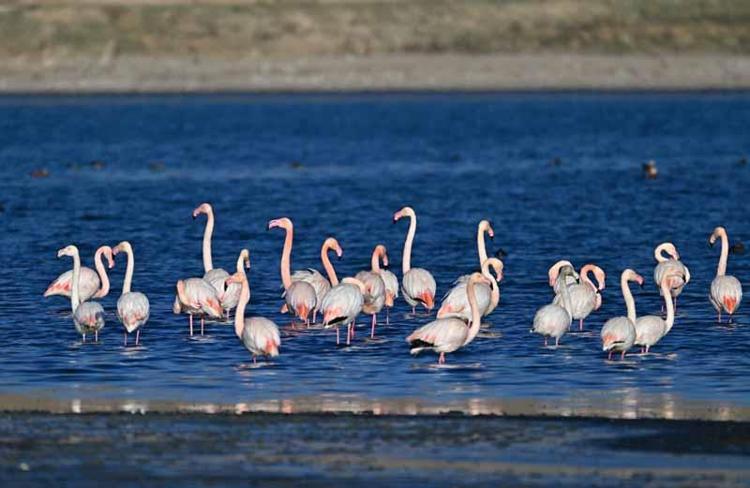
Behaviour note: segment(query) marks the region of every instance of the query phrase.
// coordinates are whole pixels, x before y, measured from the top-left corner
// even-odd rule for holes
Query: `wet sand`
[[[171,57],[117,57],[112,59],[60,58],[45,61],[9,60],[0,73],[0,93],[187,92],[266,91],[351,91],[452,90],[471,91],[514,90],[671,90],[750,89],[750,58],[743,56],[699,54],[695,55],[657,55],[513,54],[463,55],[454,54],[381,54],[369,56],[347,56],[251,59],[211,59]]]

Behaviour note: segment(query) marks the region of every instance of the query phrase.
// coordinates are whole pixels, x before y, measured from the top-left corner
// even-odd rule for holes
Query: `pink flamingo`
[[[662,295],[665,301],[665,306],[667,313],[666,321],[661,316],[651,315],[638,317],[635,322],[636,338],[634,344],[641,347],[641,353],[648,353],[651,347],[660,341],[664,336],[668,334],[673,326],[675,318],[674,313],[674,305],[670,295],[669,279],[666,279],[661,282]]]
[[[362,309],[363,313],[368,314],[372,316],[371,327],[371,338],[374,337],[377,320],[377,315],[382,309],[385,304],[386,298],[386,288],[385,283],[381,275],[380,260],[382,259],[384,267],[388,265],[388,259],[386,247],[383,245],[377,245],[374,250],[371,257],[371,270],[358,272],[355,278],[364,283],[366,290],[364,294],[364,303]]]
[[[270,357],[278,357],[281,341],[277,325],[272,321],[262,317],[253,317],[245,318],[245,310],[250,298],[250,290],[247,276],[241,262],[238,261],[237,272],[226,279],[228,283],[240,285],[241,290],[234,321],[236,334],[246,348],[252,355],[253,363],[256,364],[256,357],[260,355]],[[241,251],[249,255],[247,249]]]
[[[399,294],[399,284],[398,279],[394,273],[387,269],[381,268],[380,274],[385,286],[385,300],[384,304],[386,311],[386,325],[389,325],[389,311],[395,305],[395,300]]]
[[[476,240],[480,268],[488,258],[485,241],[485,234],[491,238],[489,239],[494,239],[494,231],[489,221],[487,220],[483,220],[479,222],[477,229]],[[455,284],[467,282],[471,274],[467,274],[459,277],[454,283]]]
[[[103,307],[98,302],[80,301],[80,269],[81,269],[79,252],[77,247],[72,244],[58,251],[57,257],[69,256],[73,258],[73,267],[71,281],[72,285],[71,292],[71,305],[73,321],[77,332],[82,335],[82,342],[86,343],[86,333],[94,333],[95,338],[95,342],[98,342],[98,332],[105,326],[105,316]]]
[[[436,283],[430,272],[422,268],[411,268],[411,257],[412,247],[417,225],[416,215],[414,211],[411,207],[405,207],[394,214],[393,221],[396,222],[404,217],[410,217],[410,223],[404,246],[402,261],[402,290],[405,300],[412,308],[412,314],[416,313],[416,306],[421,303],[429,313],[433,309],[436,290]]]
[[[328,275],[328,279],[315,269],[311,268],[296,271],[291,275],[292,282],[301,281],[307,282],[314,288],[316,295],[316,306],[313,312],[313,324],[317,319],[318,306],[322,303],[323,298],[331,288],[339,283],[337,275],[328,255],[329,251],[334,250],[338,258],[342,257],[343,251],[337,240],[332,237],[328,237],[324,242],[321,248],[320,256],[324,269]],[[281,308],[281,313],[288,313],[288,308],[285,303]]]
[[[318,306],[316,293],[314,288],[311,284],[304,281],[298,281],[294,282],[291,277],[290,266],[290,262],[293,239],[293,225],[290,219],[285,217],[269,221],[268,226],[268,230],[278,227],[284,229],[286,233],[282,255],[280,263],[280,269],[282,281],[285,290],[284,297],[287,307],[293,311],[299,319],[309,326],[310,314]]]
[[[136,347],[139,343],[140,329],[148,320],[150,312],[150,307],[148,299],[143,293],[131,291],[131,287],[134,268],[134,254],[131,244],[127,241],[123,241],[116,246],[113,250],[114,256],[123,251],[127,256],[127,266],[121,295],[117,303],[117,316],[125,328],[124,339],[124,345],[127,346],[128,339],[128,335],[134,331],[136,332],[136,339],[135,341]]]
[[[226,285],[226,280],[229,276],[228,272],[221,268],[214,268],[212,260],[212,238],[215,222],[214,212],[212,206],[208,203],[203,203],[193,210],[192,215],[194,219],[204,213],[207,217],[206,225],[204,231],[202,247],[202,254],[204,269],[204,274],[203,279],[209,283],[216,289],[222,307],[225,311],[228,320],[230,316],[230,310],[237,306],[239,298],[240,288],[240,284]]]
[[[114,265],[112,254],[112,249],[108,246],[102,246],[97,249],[94,257],[95,271],[87,267],[81,267],[80,271],[79,286],[79,299],[84,302],[92,298],[103,298],[109,293],[110,285],[106,270],[101,260],[102,256],[106,257],[110,270]],[[49,285],[44,294],[44,297],[58,295],[70,298],[72,294],[72,270],[68,270],[60,275]]]
[[[636,319],[636,314],[635,303],[631,292],[629,288],[629,281],[635,281],[642,287],[644,278],[631,269],[627,269],[622,272],[620,281],[622,293],[626,304],[627,316],[620,316],[607,320],[601,330],[600,334],[602,341],[602,350],[609,353],[607,358],[611,360],[613,352],[621,352],[621,359],[624,359],[627,351],[634,345],[636,338],[636,331],[635,327]]]
[[[325,328],[336,327],[337,345],[340,345],[339,326],[347,324],[347,345],[349,345],[353,336],[354,325],[357,317],[362,310],[364,303],[364,296],[367,292],[365,285],[359,279],[347,277],[342,280],[338,285],[334,286],[324,298],[320,308],[323,315],[323,321]]]
[[[560,260],[551,266],[548,271],[549,282],[549,286],[552,287],[555,294],[560,294],[560,290],[563,284],[570,285],[577,283],[579,276],[574,270],[572,275],[570,275],[564,280],[558,280],[561,268],[564,266],[569,266],[574,268],[570,261],[566,260]]]
[[[601,296],[600,291],[604,289],[606,285],[606,275],[601,268],[593,264],[586,264],[581,269],[579,274],[581,282],[567,285],[570,294],[571,304],[572,319],[579,321],[579,330],[583,330],[583,321],[595,310],[599,309],[601,305]],[[560,306],[562,302],[562,297],[558,293],[553,302]],[[588,275],[593,272],[597,282],[595,285]]]
[[[496,258],[488,258],[482,263],[481,272],[489,285],[483,284],[477,285],[475,290],[478,307],[483,317],[488,316],[498,305],[500,296],[498,282],[503,279],[503,271],[504,265],[502,261]],[[445,295],[437,314],[437,318],[445,318],[452,317],[459,318],[468,323],[471,319],[471,312],[466,291],[467,280],[462,277],[456,281],[456,285]],[[490,272],[490,267],[495,271],[495,277]]]
[[[710,237],[709,242],[712,247],[715,243],[718,237],[721,239],[721,253],[716,275],[711,284],[710,293],[709,297],[712,304],[717,311],[718,315],[718,322],[721,323],[721,318],[722,310],[726,312],[730,317],[729,322],[731,323],[733,314],[739,306],[742,299],[742,288],[741,284],[737,278],[730,275],[726,275],[726,270],[729,250],[728,237],[727,233],[724,227],[716,227]]]
[[[406,340],[410,347],[410,354],[415,355],[424,350],[431,350],[439,354],[438,364],[445,364],[445,355],[469,344],[477,336],[481,323],[481,312],[477,304],[476,285],[481,284],[488,285],[486,279],[479,273],[473,273],[467,283],[467,294],[471,312],[471,322],[469,328],[463,320],[456,318],[439,318],[421,327],[408,336]]]
[[[223,317],[223,310],[215,288],[209,283],[201,278],[189,278],[184,280],[178,280],[176,284],[177,295],[173,307],[173,312],[177,314],[183,312],[189,314],[189,324],[190,336],[193,336],[193,316],[196,315],[200,316],[201,322],[201,336],[204,332],[205,316],[215,319],[219,319]]]
[[[537,311],[534,317],[531,332],[539,334],[544,337],[544,345],[547,346],[549,337],[555,337],[555,347],[559,346],[559,340],[566,332],[570,327],[572,321],[570,293],[567,286],[559,286],[563,304],[559,305],[553,303],[544,306]],[[566,283],[569,278],[574,275],[575,271],[570,265],[563,265],[559,269],[557,282]]]
[[[654,277],[655,283],[661,294],[661,282],[664,277],[669,275],[671,280],[669,284],[671,295],[674,300],[674,305],[676,310],[677,297],[681,294],[684,287],[690,280],[690,273],[688,269],[680,260],[680,256],[674,244],[666,241],[655,248],[654,254],[657,264],[654,270]],[[663,256],[666,251],[667,256]]]

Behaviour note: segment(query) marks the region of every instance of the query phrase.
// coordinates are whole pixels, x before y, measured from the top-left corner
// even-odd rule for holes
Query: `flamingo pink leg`
[[[124,332],[124,347],[127,347],[128,341],[128,336],[127,332]]]
[[[317,317],[317,310],[316,308],[313,312],[313,323],[316,323]]]
[[[439,357],[438,364],[445,364],[445,353],[443,352],[441,352]]]
[[[194,333],[193,330],[193,315],[191,314],[189,314],[189,324],[190,336],[192,337]]]
[[[386,307],[386,325],[389,325],[389,313],[390,307]]]
[[[347,326],[347,345],[350,345],[351,339],[353,334],[352,330],[352,326],[350,322]]]
[[[203,337],[204,333],[204,325],[205,319],[204,321],[204,316],[201,316],[201,334]]]
[[[136,333],[136,343],[135,341],[136,346],[139,345],[139,338],[140,330],[137,330]]]
[[[339,327],[336,327],[336,344],[339,345],[340,345],[340,334]]]
[[[579,319],[579,331],[582,331],[583,329],[583,319]]]
[[[98,342],[98,331],[95,331],[95,342]]]
[[[374,338],[375,333],[376,321],[376,314],[373,314],[372,317],[371,334],[371,338]]]
[[[626,354],[626,351],[622,351],[621,356],[621,360],[623,360]]]

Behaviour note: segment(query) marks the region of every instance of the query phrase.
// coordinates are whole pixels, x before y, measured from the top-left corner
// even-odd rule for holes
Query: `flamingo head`
[[[121,252],[132,252],[132,248],[131,244],[127,241],[123,241],[118,244],[118,245],[113,248],[112,247],[112,252],[115,256]]]
[[[293,225],[290,219],[286,217],[270,220],[267,225],[268,230],[275,228],[282,228],[286,230],[292,229]]]
[[[617,337],[613,334],[605,334],[602,338],[602,350],[606,352],[611,350],[615,345],[618,341]]]
[[[717,239],[721,237],[723,235],[721,234],[726,235],[726,231],[724,227],[718,226],[713,231],[710,237],[709,238],[709,246],[713,247]]]
[[[553,288],[558,278],[561,273],[561,269],[566,266],[570,267],[572,270],[572,265],[570,261],[564,260],[560,260],[551,266],[548,271],[549,286]],[[573,274],[575,277],[575,270],[573,270]]]
[[[192,215],[193,219],[197,218],[200,214],[204,214],[208,215],[213,213],[212,206],[208,203],[202,203],[197,207],[193,210]]]
[[[386,267],[389,265],[389,261],[387,253],[387,250],[385,246],[381,244],[380,244],[376,246],[375,250],[375,254],[379,256],[380,256],[381,261],[383,266]]]
[[[339,243],[336,239],[332,237],[328,237],[322,246],[327,250],[331,249],[335,251],[337,258],[341,259],[343,255],[343,250]]]
[[[71,256],[69,257],[77,256],[79,253],[78,248],[74,245],[69,245],[57,251],[57,257],[60,258],[64,256]]]
[[[394,214],[393,219],[394,223],[406,216],[412,217],[416,216],[414,210],[410,207],[406,206]]]
[[[633,281],[637,283],[642,287],[644,283],[644,278],[638,273],[631,269],[626,269],[622,274],[621,278],[627,281]]]
[[[489,264],[495,272],[495,280],[498,282],[502,281],[504,277],[504,263],[500,259],[494,258],[488,258]]]
[[[657,261],[663,261],[667,259],[663,257],[662,253],[666,252],[672,259],[679,260],[680,256],[674,244],[670,242],[665,242],[656,247],[655,253],[656,258],[657,256]]]
[[[97,251],[104,255],[107,260],[108,264],[108,269],[112,269],[114,267],[115,263],[113,256],[114,254],[114,250],[109,246],[101,246]]]
[[[493,230],[491,222],[488,220],[482,220],[479,224],[480,232],[486,232],[488,236],[490,239],[494,239],[494,230]]]
[[[249,250],[247,249],[242,249],[239,256],[238,263],[240,266],[244,265],[245,269],[250,269],[250,261]]]

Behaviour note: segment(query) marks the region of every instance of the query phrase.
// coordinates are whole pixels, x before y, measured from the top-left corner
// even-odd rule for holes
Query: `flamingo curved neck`
[[[480,264],[480,266],[486,261],[488,257],[486,249],[485,240],[485,230],[481,225],[478,230],[477,237],[477,243],[478,253]]]
[[[666,334],[670,331],[674,323],[675,317],[673,300],[672,299],[668,282],[669,280],[662,280],[661,288],[663,296],[665,301],[665,305],[667,313],[666,322]]]
[[[623,296],[626,304],[627,314],[628,319],[635,325],[636,319],[636,311],[634,299],[629,287],[628,280],[624,275],[621,279],[621,287]]]
[[[565,309],[572,318],[572,304],[568,287],[565,283],[566,276],[562,276],[557,279],[563,279],[563,286],[560,287],[560,294],[562,298],[563,304]]]
[[[132,249],[128,247],[128,248],[123,249],[127,256],[127,263],[126,272],[123,284],[122,293],[123,295],[130,292],[131,290],[133,271],[134,273],[134,258]]]
[[[410,221],[409,227],[404,245],[404,248],[402,262],[402,271],[405,275],[411,268],[411,263],[410,263],[412,247],[417,225],[416,219],[416,215],[413,214],[409,215]]]
[[[339,284],[339,280],[334,267],[330,260],[327,252],[331,249],[329,245],[325,244],[321,249],[321,259],[322,263],[330,282],[333,287]]]
[[[471,313],[471,322],[468,335],[464,345],[468,344],[475,338],[479,331],[481,323],[481,313],[478,307],[476,296],[475,282],[471,278],[467,284],[467,297],[469,302]]]
[[[371,259],[371,271],[379,274],[381,270],[380,265],[380,254],[381,254],[378,248],[377,248],[373,251]]]
[[[98,298],[104,297],[109,294],[110,288],[110,282],[107,274],[106,269],[102,261],[102,257],[104,252],[104,248],[99,248],[96,252],[94,259],[95,263],[95,267],[100,279],[101,283],[101,289],[94,295]]]
[[[286,233],[280,266],[280,271],[283,285],[285,289],[288,289],[292,284],[290,268],[290,263],[293,238],[293,227],[286,228]]]
[[[214,227],[214,215],[212,209],[206,212],[207,218],[206,225],[204,231],[202,250],[204,270],[207,273],[213,269],[212,260],[212,244],[211,244]]]
[[[655,249],[654,254],[656,261],[661,263],[667,261],[671,259],[676,259],[676,257],[670,253],[667,249],[668,249],[668,242],[660,245]],[[665,251],[667,254],[666,258],[664,255]]]
[[[73,255],[73,271],[72,276],[71,299],[71,308],[74,314],[80,303],[80,293],[79,289],[80,271],[81,264],[80,263],[80,258],[78,253]]]
[[[728,257],[728,253],[729,249],[728,244],[728,237],[725,231],[720,233],[721,243],[721,253],[717,269],[717,273],[716,276],[725,276],[726,272]]]
[[[241,291],[235,313],[235,332],[237,336],[241,338],[242,336],[245,324],[245,310],[250,298],[249,284],[245,274],[245,279],[242,280],[241,287]],[[239,270],[244,275],[244,270]]]

